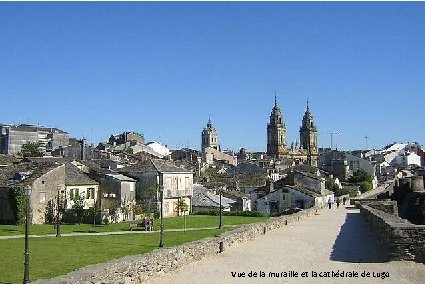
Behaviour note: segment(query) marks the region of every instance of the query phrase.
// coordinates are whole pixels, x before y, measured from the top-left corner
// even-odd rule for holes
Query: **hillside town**
[[[84,138],[73,138],[65,131],[58,128],[24,124],[0,124],[0,224],[18,224],[23,222],[19,201],[24,186],[31,186],[31,223],[36,224],[63,222],[113,223],[138,220],[148,216],[157,218],[161,214],[165,217],[211,211],[241,212],[252,211],[269,216],[279,216],[314,207],[322,208],[334,203],[347,202],[351,199],[364,198],[390,199],[396,201],[399,209],[399,216],[417,224],[425,224],[425,207],[424,176],[425,155],[421,145],[415,142],[394,142],[380,149],[367,149],[348,151],[318,147],[318,128],[308,102],[304,114],[300,117],[299,140],[288,143],[284,116],[275,97],[267,126],[267,152],[250,152],[244,148],[234,151],[222,149],[220,141],[224,139],[209,118],[204,128],[200,129],[201,149],[171,149],[158,142],[146,140],[143,134],[128,130],[110,136],[107,141],[94,145],[89,145]]]

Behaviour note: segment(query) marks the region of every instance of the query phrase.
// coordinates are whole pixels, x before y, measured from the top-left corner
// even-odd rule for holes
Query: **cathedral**
[[[267,153],[268,155],[277,159],[288,160],[295,164],[306,164],[312,166],[317,167],[318,152],[317,135],[317,129],[311,112],[307,101],[307,107],[304,116],[302,120],[302,124],[299,131],[300,135],[300,143],[291,143],[291,147],[288,149],[286,127],[281,110],[277,104],[276,97],[275,98],[275,103],[270,116],[270,121],[267,126]]]

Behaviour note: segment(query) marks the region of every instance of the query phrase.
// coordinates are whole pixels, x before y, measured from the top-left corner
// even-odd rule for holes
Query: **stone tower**
[[[302,121],[302,125],[300,128],[300,137],[301,149],[307,152],[307,163],[311,166],[317,167],[318,150],[317,137],[317,129],[314,120],[313,116],[309,109],[308,100],[307,102],[307,107]]]
[[[277,104],[275,95],[275,104],[272,110],[270,117],[270,121],[267,126],[267,154],[275,157],[279,157],[284,155],[287,153],[286,128],[281,111]]]
[[[213,126],[210,119],[209,120],[207,124],[207,127],[203,129],[202,134],[202,144],[201,142],[202,147],[201,149],[203,153],[205,150],[205,148],[209,147],[213,148],[217,150],[220,150],[218,139],[218,134],[216,130]]]

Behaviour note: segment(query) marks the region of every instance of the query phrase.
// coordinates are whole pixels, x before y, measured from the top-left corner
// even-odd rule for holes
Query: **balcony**
[[[164,198],[168,198],[179,197],[191,196],[192,195],[192,191],[190,190],[164,190]]]

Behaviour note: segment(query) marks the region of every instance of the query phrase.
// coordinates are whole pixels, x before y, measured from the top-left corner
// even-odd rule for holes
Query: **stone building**
[[[84,210],[95,206],[99,190],[99,184],[90,178],[76,167],[70,163],[65,162],[53,161],[53,158],[42,158],[29,162],[24,161],[20,167],[13,167],[17,170],[14,175],[10,177],[13,172],[9,170],[9,180],[13,181],[8,186],[9,190],[14,189],[22,188],[26,185],[31,186],[32,190],[30,208],[31,223],[36,224],[51,223],[56,215],[58,206],[58,198],[60,201],[60,207],[66,211],[72,209],[75,198],[79,197],[83,203]]]
[[[145,142],[144,135],[136,132],[131,131],[127,131],[117,135],[111,135],[108,142],[112,145],[119,145],[124,144],[128,142],[144,144]]]
[[[260,187],[250,192],[252,205],[253,209],[259,212],[269,215],[280,214],[289,209],[298,208],[305,209],[315,206],[320,207],[324,207],[330,198],[333,203],[334,199],[334,193],[325,188],[325,178],[324,178],[318,174],[313,174],[310,172],[299,170],[292,168],[286,177],[274,182],[271,180],[267,181],[266,185]],[[311,172],[314,168],[310,168]]]
[[[133,207],[136,203],[136,180],[118,173],[109,172],[111,173],[98,174],[99,179],[95,179],[99,182],[102,189],[101,202],[103,210],[108,209],[109,211],[108,213],[115,210],[115,221],[134,220]]]
[[[53,155],[55,150],[68,147],[69,143],[69,134],[59,129],[55,128],[23,124],[19,125],[6,125],[0,124],[0,143],[1,147],[0,152],[4,154],[13,155],[18,154],[21,150],[22,145],[28,142],[34,142],[38,144],[40,152],[44,155],[50,156]]]
[[[292,143],[290,148],[287,147],[287,140],[286,125],[284,121],[282,113],[278,105],[275,96],[275,103],[270,116],[270,120],[267,126],[267,154],[272,158],[292,161],[293,164],[306,164],[317,167],[318,151],[318,145],[317,128],[312,114],[307,101],[307,108],[303,118],[299,133],[300,133],[300,143]]]
[[[136,194],[137,202],[146,206],[157,205],[159,210],[160,196],[161,198],[160,189],[163,189],[163,211],[164,217],[179,216],[180,214],[178,207],[179,202],[183,201],[191,208],[193,189],[193,172],[170,164],[163,160],[157,159],[150,159],[127,167],[119,169],[119,172],[136,180]]]

